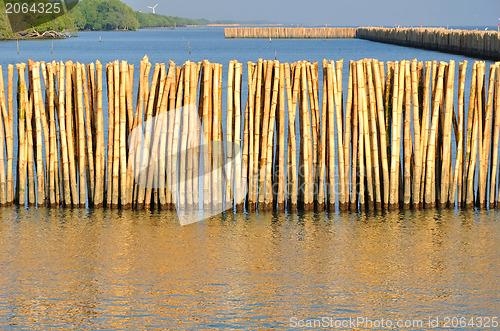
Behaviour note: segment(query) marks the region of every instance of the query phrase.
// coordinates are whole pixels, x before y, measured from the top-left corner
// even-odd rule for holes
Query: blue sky
[[[304,24],[325,25],[351,25],[355,26],[364,25],[408,25],[417,26],[421,24],[435,26],[462,25],[496,26],[499,21],[500,13],[500,0],[369,0],[255,0],[249,1],[231,0],[122,0],[134,9],[146,12],[152,11],[146,7],[158,3],[157,13],[168,15],[195,18],[249,20],[262,20]]]

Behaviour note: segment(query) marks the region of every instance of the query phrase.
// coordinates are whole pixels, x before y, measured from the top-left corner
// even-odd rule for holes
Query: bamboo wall
[[[348,38],[354,38],[356,34],[356,28],[329,28],[325,27],[313,28],[302,28],[304,27],[296,28],[274,27],[241,27],[239,28],[225,28],[225,38],[266,38],[264,39],[272,38],[277,39],[281,38],[290,39],[325,39]]]
[[[356,37],[362,39],[419,48],[451,53],[461,54],[473,57],[495,60],[500,60],[500,33],[493,31],[463,30],[452,30],[441,28],[390,28],[368,27],[357,28]]]
[[[84,64],[31,62],[8,66],[6,80],[0,66],[0,205],[154,209],[193,208],[197,207],[246,210],[286,209],[347,210],[448,207],[500,207],[498,160],[500,125],[500,61],[487,68],[484,62],[471,63],[400,61],[383,63],[376,60],[280,63],[276,61],[247,62],[246,69],[237,61],[231,61],[226,72],[221,64],[185,62],[181,67],[172,62],[151,64],[146,56],[138,69],[125,62]],[[242,74],[248,77],[247,97],[243,98]],[[223,107],[223,80],[227,80],[226,103]],[[466,66],[473,66],[472,76],[466,77]],[[465,80],[472,82],[470,90],[465,90]],[[346,87],[342,83],[344,75],[349,79]],[[139,84],[134,87],[134,79],[138,74]],[[103,106],[104,97],[108,102],[107,110]]]

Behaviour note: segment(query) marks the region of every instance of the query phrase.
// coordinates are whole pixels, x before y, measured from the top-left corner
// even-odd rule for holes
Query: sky
[[[152,12],[147,7],[157,4],[156,13],[167,15],[194,18],[204,18],[212,20],[263,20],[273,22],[313,25],[352,26],[374,26],[385,25],[418,26],[422,24],[426,26],[498,26],[500,15],[500,0],[348,0],[254,0],[250,1],[230,0],[121,0],[136,10],[141,10],[145,12]]]

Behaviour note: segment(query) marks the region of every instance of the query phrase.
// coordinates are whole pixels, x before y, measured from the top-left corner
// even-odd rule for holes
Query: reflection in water
[[[371,318],[428,318],[432,316],[494,316],[499,310],[500,228],[496,211],[463,211],[435,210],[386,213],[340,214],[309,213],[289,214],[264,213],[217,216],[205,222],[180,227],[174,213],[159,213],[103,210],[94,211],[42,209],[29,211],[5,208],[0,210],[0,328],[11,326],[47,329],[68,327],[101,329],[150,327],[215,328],[288,326],[291,316],[301,319],[327,316],[337,318],[364,316]]]

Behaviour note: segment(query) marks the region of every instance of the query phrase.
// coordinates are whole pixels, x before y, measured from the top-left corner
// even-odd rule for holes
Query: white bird
[[[153,7],[149,6],[146,7],[152,9],[153,14],[156,14],[156,11],[155,10],[158,5],[159,4],[154,5]]]

